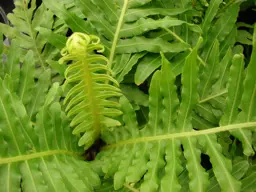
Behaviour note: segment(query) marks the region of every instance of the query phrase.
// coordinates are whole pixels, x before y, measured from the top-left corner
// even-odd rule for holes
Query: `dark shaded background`
[[[6,17],[2,15],[6,15],[11,12],[14,7],[13,1],[15,0],[0,0],[0,22],[4,22],[4,18],[2,17]]]
[[[251,16],[254,15],[255,15],[255,11],[252,10],[252,6],[253,7],[255,8],[256,4],[256,0],[247,0],[246,2],[242,4],[240,13],[238,19],[240,21],[246,22],[247,23],[252,24],[255,22],[255,18]],[[0,0],[0,9],[2,8],[6,15],[11,12],[14,7],[14,6],[13,2],[16,0]],[[4,22],[4,18],[3,20],[2,14],[0,14],[0,22]],[[37,0],[37,4],[40,4],[42,0]],[[0,12],[1,13],[1,9]]]

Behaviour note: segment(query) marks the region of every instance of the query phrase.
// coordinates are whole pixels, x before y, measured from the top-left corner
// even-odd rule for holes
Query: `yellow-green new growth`
[[[79,146],[85,145],[86,149],[92,145],[99,136],[103,128],[110,127],[119,126],[120,122],[112,118],[123,113],[118,109],[120,104],[110,99],[110,98],[122,96],[118,87],[118,82],[108,74],[111,74],[111,70],[107,66],[108,62],[107,58],[95,52],[104,52],[104,47],[100,44],[100,40],[97,36],[80,33],[73,33],[66,42],[66,47],[61,51],[62,57],[59,62],[61,63],[66,62],[72,62],[68,66],[65,72],[65,78],[64,89],[69,83],[71,87],[65,98],[64,103],[68,117],[72,117],[71,126],[75,128],[72,133],[81,136],[79,142]]]

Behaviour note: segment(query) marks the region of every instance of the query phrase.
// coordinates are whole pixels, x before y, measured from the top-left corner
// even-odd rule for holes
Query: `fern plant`
[[[243,1],[228,1],[216,0],[212,1],[128,0],[119,1],[79,0],[44,0],[39,3],[35,0],[17,0],[15,9],[8,17],[12,26],[0,24],[0,30],[10,41],[10,45],[4,45],[0,34],[0,184],[0,191],[127,191],[207,191],[211,192],[224,191],[235,191],[250,192],[255,191],[256,164],[255,159],[256,135],[255,107],[256,90],[255,64],[256,50],[256,26],[236,22]],[[241,25],[255,29],[252,36],[247,33],[250,43],[243,37]],[[238,44],[248,44],[247,47]]]

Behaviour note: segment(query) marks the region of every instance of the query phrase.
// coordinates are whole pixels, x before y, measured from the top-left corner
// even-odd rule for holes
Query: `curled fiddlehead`
[[[60,63],[70,63],[65,72],[65,79],[64,89],[68,83],[72,87],[68,92],[64,100],[65,109],[67,113],[68,117],[72,117],[71,126],[74,127],[73,134],[80,135],[79,146],[85,145],[85,149],[91,146],[98,137],[104,128],[117,126],[121,123],[113,118],[123,113],[118,109],[120,104],[111,98],[122,96],[120,90],[118,87],[118,83],[115,79],[111,77],[111,71],[108,67],[108,59],[102,55],[96,53],[104,52],[104,47],[100,44],[100,40],[97,36],[80,33],[73,33],[66,42],[66,45],[61,52],[63,57],[60,59]]]

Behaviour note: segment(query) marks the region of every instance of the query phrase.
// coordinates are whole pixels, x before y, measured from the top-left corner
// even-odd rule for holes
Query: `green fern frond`
[[[120,2],[108,1],[74,0],[75,7],[80,9],[86,19],[86,21],[77,13],[67,11],[66,7],[67,3],[59,0],[55,1],[48,0],[44,0],[45,5],[51,10],[71,28],[73,32],[83,32],[89,34],[95,34],[99,36],[106,50],[104,54],[109,60],[109,67],[113,70],[113,75],[117,80],[118,82],[122,82],[127,74],[132,70],[133,66],[140,65],[140,59],[151,59],[150,54],[146,54],[147,52],[154,53],[158,56],[160,51],[167,53],[171,53],[175,54],[189,49],[190,45],[185,42],[181,42],[176,40],[167,33],[163,28],[176,29],[180,31],[185,25],[188,31],[192,33],[201,33],[201,29],[189,20],[181,19],[180,15],[186,14],[191,7],[187,4],[183,7],[181,4],[173,2],[166,2],[165,5],[160,5],[153,1],[140,1],[136,0],[132,1],[125,0]],[[152,74],[154,70],[161,66],[159,61],[157,66],[156,64],[153,71],[145,73],[143,67],[137,68],[137,73],[144,74],[144,78],[139,80],[135,79],[136,84],[141,84]],[[165,35],[160,35],[155,31],[165,32]]]
[[[78,138],[72,135],[69,125],[68,116],[61,110],[61,106],[58,101],[60,97],[59,93],[60,89],[58,83],[54,83],[49,91],[50,77],[50,70],[46,70],[37,78],[35,74],[36,68],[36,63],[33,51],[29,50],[24,57],[23,62],[19,62],[21,53],[17,40],[13,39],[10,46],[5,53],[1,52],[1,67],[2,77],[0,77],[0,177],[0,191],[86,191],[91,192],[95,186],[100,184],[99,177],[91,169],[88,163],[84,162],[81,157],[83,150],[77,146]]]
[[[0,79],[0,119],[1,123],[0,128],[0,142],[1,146],[0,155],[0,191],[77,191],[92,191],[94,186],[99,185],[99,177],[92,171],[87,163],[81,160],[80,155],[82,151],[76,146],[77,138],[71,134],[67,118],[61,109],[61,105],[55,100],[59,86],[55,83],[46,97],[43,105],[37,114],[35,126],[31,125],[26,109],[19,98],[7,88],[7,78],[4,80]]]
[[[49,63],[48,62],[55,59],[55,57],[59,55],[59,52],[51,45],[47,43],[47,39],[37,30],[40,26],[47,29],[57,31],[53,28],[54,20],[53,13],[42,4],[37,7],[36,0],[15,0],[15,7],[12,13],[8,14],[8,18],[13,26],[14,27],[8,26],[10,25],[0,23],[0,30],[4,35],[10,39],[16,39],[22,52],[21,57],[21,61],[27,50],[33,50],[35,59],[37,65],[41,66],[42,68],[46,69]],[[63,28],[58,30],[58,32],[63,34],[63,32],[67,31],[67,28]]]
[[[197,120],[196,125],[198,121],[203,121],[205,120],[209,122],[214,126],[219,124],[224,125],[236,122],[241,122],[240,118],[243,118],[242,123],[246,117],[242,117],[245,112],[239,113],[240,104],[245,103],[241,99],[242,95],[247,95],[247,91],[243,93],[244,88],[243,83],[245,83],[243,80],[245,75],[243,70],[244,66],[243,59],[243,55],[235,55],[232,62],[232,52],[230,48],[226,51],[222,51],[228,46],[220,44],[215,40],[210,47],[205,46],[207,51],[208,51],[207,64],[202,70],[201,68],[202,74],[200,78],[201,83],[199,89],[201,94],[201,98],[197,107],[195,110]],[[252,139],[252,134],[250,130],[240,130],[230,132],[243,143],[244,154],[249,156],[255,153],[251,145]],[[217,21],[216,25],[220,26],[224,22],[230,22],[234,25],[239,6],[237,2],[229,7]],[[217,36],[223,33],[222,36],[228,34],[231,30],[230,26],[226,27],[223,27],[219,34],[216,30],[215,32]],[[229,17],[228,21],[225,20],[224,16]],[[221,50],[224,57],[221,56]],[[219,41],[223,41],[222,37]],[[231,68],[229,65],[233,63]],[[253,66],[251,62],[249,66]],[[207,43],[211,42],[209,39]],[[206,53],[204,49],[203,54]],[[221,62],[217,61],[221,59]]]
[[[20,61],[21,53],[17,39],[11,40],[11,45],[6,52],[6,56],[3,54],[0,56],[3,58],[5,57],[7,58],[2,60],[4,62],[2,64],[3,70],[0,71],[3,73],[2,78],[4,78],[7,74],[12,80],[9,87],[10,91],[15,92],[19,97],[23,104],[26,108],[28,115],[31,121],[34,122],[36,118],[36,115],[40,107],[43,105],[45,96],[49,88],[50,84],[50,74],[51,76],[50,70],[46,70],[37,77],[36,76],[36,64],[33,51],[29,51],[25,54],[22,64]]]
[[[229,38],[230,34],[235,26],[239,10],[240,2],[236,2],[232,4],[225,10],[225,12],[220,15],[216,21],[216,22],[212,24],[210,29],[207,34],[207,38],[205,42],[204,48],[202,52],[202,57],[203,57],[206,64],[210,55],[210,50],[211,52],[215,40],[218,40],[220,44],[220,53],[224,53],[225,54],[228,47],[232,46],[236,42],[232,41],[225,41],[224,42],[225,38]],[[211,14],[217,13],[215,12],[213,7],[217,5],[213,5],[208,8],[209,12],[212,11]],[[218,4],[218,1],[211,1],[211,4]],[[235,35],[230,37],[235,39]],[[208,17],[212,17],[208,14],[207,15]]]
[[[63,56],[60,60],[60,63],[67,62],[73,62],[66,68],[65,75],[66,80],[64,84],[64,88],[68,84],[72,85],[72,87],[67,94],[64,101],[64,105],[66,105],[66,110],[68,117],[72,117],[71,126],[75,128],[72,133],[78,135],[82,134],[78,144],[80,146],[85,145],[86,150],[99,136],[102,130],[107,127],[122,125],[116,120],[112,118],[123,113],[118,109],[119,104],[109,98],[118,97],[122,95],[120,90],[118,87],[118,82],[110,76],[111,72],[108,66],[108,59],[102,55],[94,53],[94,51],[99,53],[104,51],[104,47],[100,44],[100,40],[97,36],[80,33],[74,33],[67,41],[66,46],[62,51]]]
[[[124,126],[116,130],[105,133],[102,138],[109,144],[99,154],[96,159],[92,164],[99,173],[105,175],[105,178],[114,177],[114,189],[121,189],[125,185],[133,184],[136,189],[143,192],[154,191],[181,191],[186,190],[186,186],[182,185],[180,177],[185,170],[186,172],[190,191],[207,191],[211,186],[209,180],[209,174],[205,168],[201,165],[201,154],[208,154],[212,167],[212,173],[222,191],[240,191],[241,187],[241,181],[234,176],[232,165],[232,161],[224,155],[224,149],[217,136],[218,132],[229,131],[234,135],[246,133],[244,138],[248,139],[249,143],[246,146],[242,137],[236,136],[243,144],[244,151],[246,150],[249,144],[251,148],[252,142],[247,132],[251,132],[249,128],[254,128],[256,124],[254,111],[255,107],[254,100],[256,97],[252,89],[250,97],[246,97],[246,102],[251,101],[250,105],[251,115],[249,120],[241,119],[240,115],[244,114],[244,111],[239,112],[238,107],[244,102],[241,96],[237,101],[240,105],[236,105],[233,109],[241,114],[233,116],[233,120],[223,125],[222,123],[226,117],[231,117],[229,112],[228,101],[233,99],[228,99],[226,104],[227,108],[218,127],[209,128],[207,124],[202,124],[202,127],[195,127],[198,129],[207,129],[197,131],[193,129],[193,115],[198,103],[199,97],[197,87],[204,87],[208,83],[198,81],[198,71],[197,54],[198,44],[187,58],[182,74],[182,89],[181,100],[179,102],[174,82],[175,78],[169,63],[163,56],[161,71],[156,71],[152,79],[149,92],[149,122],[143,129],[139,130],[133,119],[128,117],[134,116],[130,105],[127,100],[121,100],[121,107],[124,113],[123,116]],[[245,69],[237,67],[237,65],[241,66],[242,57],[236,55],[233,60],[230,75],[230,79],[240,77],[232,73],[238,71],[243,74]],[[234,96],[233,92],[238,83],[229,83],[228,94]],[[255,84],[245,80],[247,86],[255,86]],[[248,95],[247,91],[239,91],[243,94]],[[248,77],[252,78],[251,74],[248,70]],[[253,53],[251,60],[253,61],[255,53]]]

